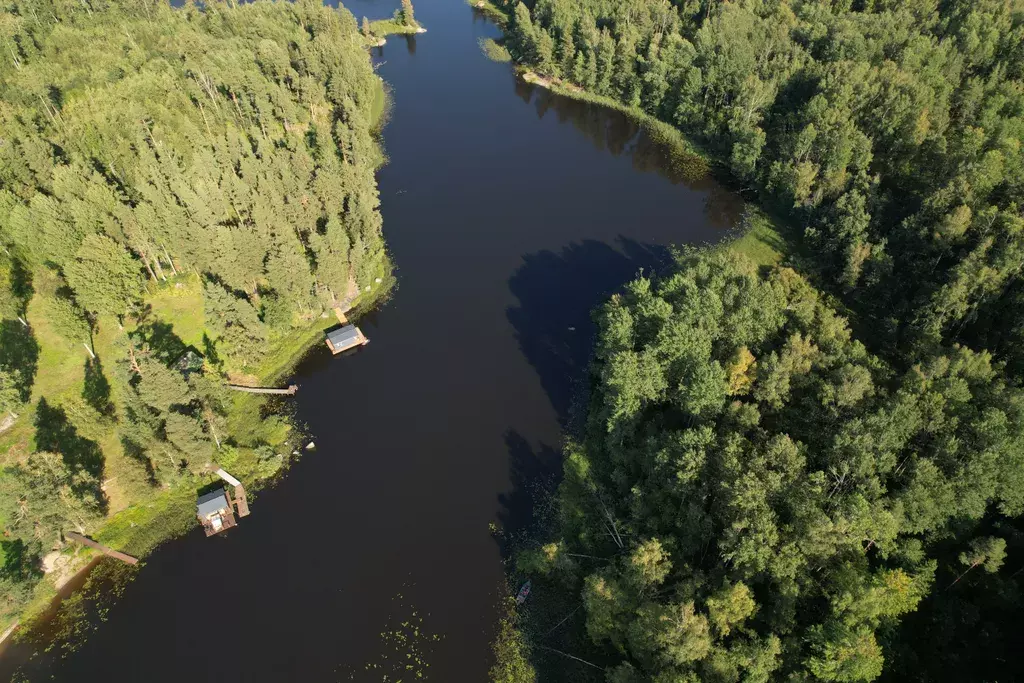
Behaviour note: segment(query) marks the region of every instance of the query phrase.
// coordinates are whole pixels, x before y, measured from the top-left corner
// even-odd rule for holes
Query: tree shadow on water
[[[524,264],[510,277],[509,286],[520,305],[507,309],[507,316],[515,331],[521,350],[536,370],[563,427],[572,427],[582,405],[594,332],[591,312],[641,271],[656,270],[670,262],[671,256],[667,247],[643,244],[620,237],[616,246],[593,240],[571,244],[558,252],[546,250],[524,256]]]
[[[510,491],[499,495],[500,511],[498,517],[503,532],[499,540],[503,555],[508,555],[509,551],[525,538],[529,537],[534,530],[548,521],[552,510],[553,495],[557,486],[561,458],[557,450],[541,442],[535,449],[519,432],[509,429],[504,436],[509,456],[510,479],[512,487]]]
[[[70,422],[63,408],[51,406],[43,397],[36,408],[36,445],[39,451],[48,451],[61,454],[65,463],[72,471],[82,470],[98,478],[102,476],[104,465],[104,459],[99,444],[78,434],[77,428]]]

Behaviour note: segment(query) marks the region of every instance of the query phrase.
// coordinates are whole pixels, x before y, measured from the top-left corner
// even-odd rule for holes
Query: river
[[[562,428],[579,409],[590,341],[590,309],[641,269],[651,269],[666,257],[666,245],[718,240],[736,222],[741,202],[708,178],[687,184],[667,170],[666,153],[620,114],[565,99],[516,81],[509,65],[487,61],[477,43],[500,32],[460,0],[419,0],[415,16],[429,31],[414,38],[392,37],[375,55],[380,73],[393,89],[394,107],[383,137],[390,162],[379,173],[384,229],[400,282],[391,301],[359,323],[373,343],[350,356],[332,357],[320,346],[297,368],[297,416],[315,437],[316,450],[304,455],[278,484],[254,497],[251,515],[223,537],[205,538],[199,529],[156,550],[86,643],[69,655],[37,655],[24,671],[32,681],[397,681],[395,662],[414,662],[404,676],[448,683],[485,682],[503,575],[501,552],[489,525],[514,530],[529,522],[534,495],[557,475]],[[346,4],[358,18],[389,16],[398,0],[358,0]]]

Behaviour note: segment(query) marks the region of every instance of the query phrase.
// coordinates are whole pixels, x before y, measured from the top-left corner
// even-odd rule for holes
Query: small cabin
[[[203,356],[193,349],[189,347],[178,359],[175,363],[175,367],[186,379],[192,374],[202,372],[204,365],[204,360]]]
[[[232,527],[236,526],[237,523],[227,490],[223,487],[202,495],[197,502],[197,517],[204,528],[206,536],[211,536]]]
[[[359,328],[350,324],[328,332],[327,334],[326,343],[334,355],[350,349],[367,344],[369,340],[365,337]]]

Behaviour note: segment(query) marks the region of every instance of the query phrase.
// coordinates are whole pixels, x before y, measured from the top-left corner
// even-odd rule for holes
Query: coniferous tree
[[[102,500],[97,494],[82,495],[82,491],[100,492],[99,481],[85,470],[73,470],[66,465],[61,455],[48,452],[38,452],[28,456],[24,464],[7,469],[0,481],[0,511],[12,532],[23,539],[29,539],[46,550],[60,543],[64,531],[86,532],[101,518]]]
[[[6,420],[8,416],[14,416],[16,411],[22,403],[20,384],[20,380],[15,376],[13,371],[0,369],[0,420]]]
[[[139,265],[124,248],[108,237],[100,235],[88,235],[73,258],[64,265],[64,272],[70,286],[75,290],[76,298],[87,310],[114,315],[123,315],[132,303],[138,300],[141,294],[141,284],[139,276]]]
[[[401,0],[401,12],[403,23],[409,26],[417,26],[414,16],[414,8],[411,0]]]

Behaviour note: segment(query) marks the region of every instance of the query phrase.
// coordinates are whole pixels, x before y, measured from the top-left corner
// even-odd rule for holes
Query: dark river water
[[[396,660],[417,662],[403,680],[417,680],[416,671],[439,683],[484,682],[503,582],[501,551],[488,525],[516,529],[528,522],[535,484],[557,474],[562,429],[579,409],[590,342],[589,311],[641,269],[649,270],[665,258],[666,245],[718,240],[736,222],[741,203],[710,179],[685,183],[671,171],[667,153],[619,114],[563,99],[516,81],[509,65],[489,62],[477,42],[500,32],[459,0],[417,0],[416,16],[430,32],[408,40],[393,36],[376,57],[380,73],[393,89],[394,107],[383,137],[390,162],[379,174],[384,229],[400,282],[391,302],[359,323],[373,343],[352,355],[333,358],[321,346],[296,371],[298,417],[315,437],[317,450],[302,457],[276,486],[257,494],[249,517],[223,537],[208,539],[198,530],[158,548],[85,644],[68,656],[38,655],[25,671],[31,680],[89,681],[398,681]],[[357,18],[390,16],[398,0],[360,0],[347,4]]]

